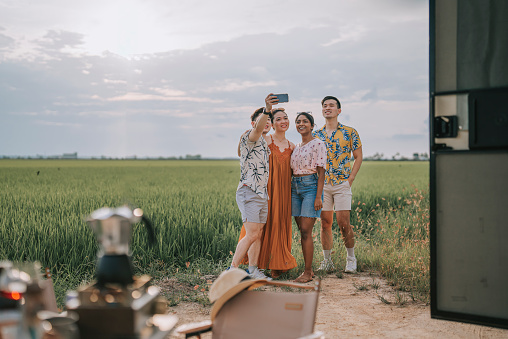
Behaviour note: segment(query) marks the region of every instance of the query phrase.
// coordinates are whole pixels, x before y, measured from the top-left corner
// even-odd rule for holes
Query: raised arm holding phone
[[[251,124],[253,128],[243,133],[240,139],[239,147],[241,175],[236,194],[236,200],[242,216],[243,225],[246,232],[245,236],[238,243],[230,266],[237,267],[248,252],[249,262],[249,274],[255,278],[265,278],[265,276],[257,267],[262,231],[267,219],[268,209],[268,193],[267,189],[269,174],[269,149],[265,137],[271,128],[271,110],[273,105],[277,103],[277,98],[270,94],[265,98],[265,107],[257,109],[251,116]]]

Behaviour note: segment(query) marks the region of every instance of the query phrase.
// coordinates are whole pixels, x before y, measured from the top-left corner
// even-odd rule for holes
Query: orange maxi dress
[[[263,230],[261,241],[261,248],[257,266],[262,269],[266,269],[286,271],[297,266],[295,258],[291,255],[292,239],[291,193],[291,178],[292,174],[291,170],[290,161],[292,151],[288,141],[288,146],[282,153],[271,137],[273,142],[269,145],[270,150],[269,163],[269,178],[267,190],[269,197],[268,215],[267,222]],[[242,225],[239,241],[245,236],[245,229]],[[244,265],[248,263],[247,255],[242,262]]]

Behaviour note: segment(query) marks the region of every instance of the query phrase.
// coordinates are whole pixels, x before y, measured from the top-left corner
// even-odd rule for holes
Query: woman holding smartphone
[[[290,164],[292,151],[295,146],[287,140],[285,134],[289,127],[290,122],[284,108],[276,108],[272,110],[272,126],[274,133],[266,137],[267,143],[270,150],[269,161],[269,178],[267,187],[269,198],[268,214],[267,221],[262,233],[260,251],[258,261],[258,267],[261,269],[270,269],[272,278],[278,278],[282,273],[291,269],[297,266],[296,259],[291,255],[292,241],[291,196],[291,179],[292,173]],[[246,234],[243,227],[240,236],[240,240]]]
[[[292,197],[292,215],[295,219],[301,234],[301,243],[305,266],[304,272],[294,282],[305,283],[311,281],[314,275],[312,268],[313,254],[314,249],[312,236],[312,232],[315,221],[320,215],[322,204],[323,195],[324,177],[327,160],[326,145],[320,140],[312,136],[312,130],[314,126],[314,120],[310,112],[298,112],[296,119],[296,127],[302,138],[302,142],[296,145],[291,156],[291,166],[293,173],[291,185]]]

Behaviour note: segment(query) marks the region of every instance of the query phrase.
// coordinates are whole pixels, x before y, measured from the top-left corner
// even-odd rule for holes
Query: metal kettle
[[[106,284],[118,284],[125,286],[133,283],[133,269],[130,257],[129,242],[132,234],[133,224],[143,221],[147,228],[150,244],[153,244],[155,237],[153,227],[147,218],[143,216],[143,212],[140,208],[132,209],[126,206],[115,208],[101,208],[91,213],[87,220],[89,227],[93,230],[100,247],[98,255],[98,261],[96,273],[97,285],[102,286]]]

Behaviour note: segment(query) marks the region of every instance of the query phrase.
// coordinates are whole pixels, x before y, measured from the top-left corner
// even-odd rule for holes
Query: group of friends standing
[[[298,112],[295,121],[297,130],[301,136],[301,142],[296,145],[287,140],[285,134],[291,124],[284,108],[272,108],[279,103],[277,97],[270,93],[265,100],[265,107],[257,109],[251,116],[252,129],[242,134],[238,147],[240,159],[241,175],[236,195],[236,200],[242,216],[243,226],[230,267],[237,267],[241,264],[248,264],[251,278],[267,278],[264,270],[269,270],[272,278],[277,278],[283,273],[297,266],[295,258],[291,255],[292,237],[292,217],[294,217],[301,234],[301,243],[305,266],[304,272],[294,281],[304,283],[311,281],[314,276],[312,266],[314,249],[312,233],[316,218],[321,218],[321,241],[324,259],[317,270],[328,271],[335,270],[331,255],[333,244],[332,225],[334,210],[347,252],[345,272],[356,273],[357,263],[354,251],[355,241],[350,219],[352,193],[351,188],[363,160],[361,139],[355,129],[342,124],[337,120],[342,108],[337,97],[327,96],[322,100],[322,113],[326,121],[322,128],[315,130],[314,119],[311,112]],[[351,167],[351,153],[355,161]],[[267,134],[273,128],[275,133]]]

